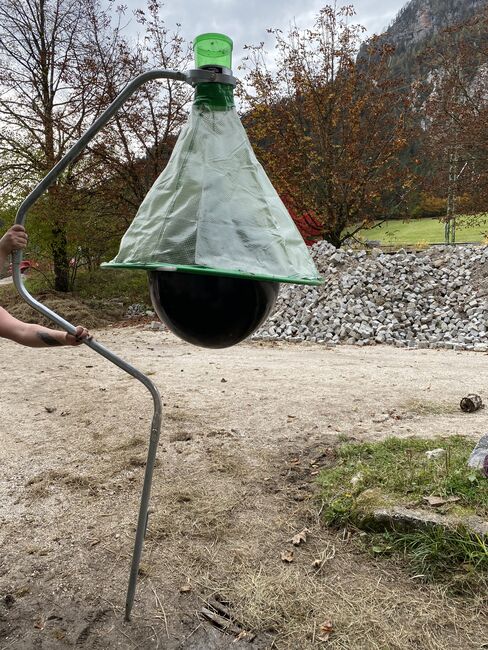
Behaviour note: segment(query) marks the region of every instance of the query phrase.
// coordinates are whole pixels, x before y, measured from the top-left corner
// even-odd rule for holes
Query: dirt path
[[[130,328],[100,331],[99,340],[152,376],[164,396],[165,422],[153,490],[151,513],[132,623],[123,623],[123,610],[151,413],[150,399],[140,384],[87,349],[27,350],[0,340],[0,462],[0,649],[22,650],[72,647],[142,649],[284,648],[379,649],[476,649],[488,642],[488,624],[480,602],[453,601],[439,589],[420,585],[392,563],[375,561],[347,538],[321,528],[312,481],[339,433],[361,439],[387,436],[464,434],[475,439],[487,430],[487,411],[468,416],[457,409],[461,396],[476,391],[487,397],[487,355],[446,351],[409,351],[386,347],[326,349],[320,346],[248,343],[223,351],[200,350],[163,334]],[[227,602],[237,627],[258,633],[253,643],[218,632],[199,617],[200,609],[215,596]],[[295,549],[295,561],[288,566],[280,560],[281,552],[292,548],[288,540],[305,526],[312,532],[306,545]],[[331,620],[335,631],[327,644],[319,641],[321,623]],[[324,561],[319,571],[311,565],[318,557]]]

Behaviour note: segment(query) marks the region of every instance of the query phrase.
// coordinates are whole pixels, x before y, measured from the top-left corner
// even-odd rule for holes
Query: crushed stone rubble
[[[397,347],[488,351],[488,246],[465,245],[459,246],[437,246],[415,252],[400,251],[390,254],[376,248],[369,252],[363,250],[337,249],[326,242],[319,242],[312,247],[311,252],[318,269],[325,281],[321,287],[282,284],[274,313],[254,335],[254,339],[271,340],[307,341],[333,345],[343,344],[360,345],[389,344]]]

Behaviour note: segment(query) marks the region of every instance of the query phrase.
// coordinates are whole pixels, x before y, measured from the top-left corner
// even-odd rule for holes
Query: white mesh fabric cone
[[[203,272],[209,270],[266,277],[283,281],[317,284],[320,278],[303,240],[288,212],[256,158],[243,127],[235,110],[211,111],[194,106],[188,123],[181,132],[169,162],[143,201],[133,222],[122,239],[118,255],[107,266],[137,267],[151,269],[168,266],[196,266]]]

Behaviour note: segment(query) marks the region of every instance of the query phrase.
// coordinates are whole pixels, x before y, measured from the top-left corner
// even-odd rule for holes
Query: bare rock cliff
[[[383,35],[387,40],[401,49],[434,36],[440,31],[450,26],[468,19],[481,8],[488,4],[488,0],[410,0],[402,9],[387,29]]]

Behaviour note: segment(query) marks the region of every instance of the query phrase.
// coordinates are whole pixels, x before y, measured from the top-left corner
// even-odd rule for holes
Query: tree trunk
[[[342,232],[342,228],[339,230],[325,231],[323,236],[324,240],[325,240],[337,248],[340,248],[343,242]]]
[[[67,252],[67,242],[65,230],[61,226],[57,226],[52,229],[52,237],[51,248],[53,257],[54,275],[54,286],[56,291],[65,292],[69,292],[69,264]]]

